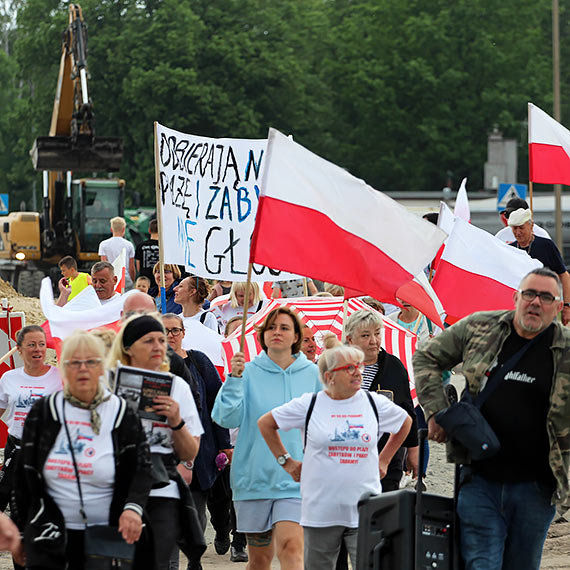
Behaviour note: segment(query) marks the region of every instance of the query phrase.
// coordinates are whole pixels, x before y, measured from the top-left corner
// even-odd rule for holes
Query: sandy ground
[[[551,570],[570,570],[570,521],[570,514],[566,513],[566,517],[559,522],[553,523],[550,529],[544,550],[541,568]],[[429,493],[452,496],[454,472],[453,466],[446,463],[444,446],[431,442],[430,447],[430,459],[426,483]],[[15,311],[22,311],[26,313],[26,324],[41,324],[45,320],[38,299],[23,297],[17,293],[7,284],[0,279],[0,298],[7,296]],[[216,554],[213,545],[213,530],[209,525],[206,534],[208,548],[202,559],[203,568],[212,570],[245,569],[245,563],[232,563],[229,558],[229,553],[222,556]],[[8,570],[12,568],[11,559],[7,553],[0,553],[0,570]],[[454,375],[453,381],[458,387],[462,387],[462,375]],[[186,564],[182,556],[180,566],[181,570],[186,570]],[[274,561],[272,566],[274,570],[280,568],[278,562]]]

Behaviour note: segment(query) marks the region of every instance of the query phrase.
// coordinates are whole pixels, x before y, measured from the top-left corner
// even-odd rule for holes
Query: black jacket
[[[369,391],[384,390],[389,390],[393,392],[393,402],[405,410],[413,420],[410,431],[401,448],[397,451],[389,465],[383,481],[389,480],[399,482],[403,472],[403,466],[404,448],[418,446],[417,427],[417,421],[409,386],[409,379],[406,368],[398,358],[381,349],[378,355],[378,363],[379,369],[370,386]],[[378,444],[379,453],[384,447],[390,434],[384,434]]]
[[[12,505],[12,516],[18,526],[24,533],[24,543],[28,566],[64,569],[66,565],[65,555],[66,537],[64,518],[59,508],[47,492],[43,475],[43,468],[62,426],[55,404],[56,400],[62,398],[61,390],[36,402],[28,414],[24,427],[20,459],[17,468]],[[109,518],[109,524],[115,527],[126,503],[135,503],[144,509],[152,484],[151,466],[148,443],[139,419],[123,399],[112,432],[115,462],[115,483]],[[153,556],[150,537],[143,535],[137,544],[134,568],[141,569],[152,568]]]
[[[211,488],[220,472],[215,465],[215,459],[219,451],[223,449],[229,449],[231,446],[229,430],[221,427],[211,420],[211,414],[217,394],[222,385],[220,377],[215,367],[204,353],[194,350],[187,350],[188,356],[183,360],[196,379],[199,389],[201,401],[200,418],[204,431],[200,441],[200,447],[194,463],[194,475],[191,485],[191,489],[207,490]]]

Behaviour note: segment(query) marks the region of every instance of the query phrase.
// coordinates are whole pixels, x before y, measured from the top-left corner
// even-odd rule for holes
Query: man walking
[[[134,257],[135,253],[133,244],[124,238],[126,227],[126,223],[123,217],[113,217],[110,222],[112,237],[102,241],[99,245],[98,252],[102,261],[106,261],[112,263],[119,257],[124,248],[126,251],[126,290],[130,290],[133,285],[135,277],[135,272]]]
[[[500,379],[481,407],[481,412],[499,439],[501,448],[496,455],[481,461],[470,461],[466,449],[452,441],[448,450],[450,460],[462,464],[462,483],[458,499],[461,539],[461,552],[468,570],[538,570],[547,531],[555,513],[554,503],[562,503],[569,494],[568,475],[570,448],[570,331],[554,319],[562,307],[562,286],[556,273],[546,268],[532,270],[524,279],[514,297],[516,310],[480,312],[464,318],[416,351],[413,361],[418,396],[428,419],[428,437],[434,441],[446,442],[446,432],[436,423],[435,414],[447,406],[441,381],[441,372],[462,362],[467,387],[473,399],[484,390],[487,380],[497,373]]]
[[[153,284],[154,282],[153,267],[159,260],[158,226],[156,218],[149,222],[149,230],[150,238],[142,242],[136,247],[135,254],[136,274],[148,277]]]
[[[538,236],[533,233],[534,224],[530,210],[521,208],[512,212],[508,219],[508,223],[512,230],[516,240],[508,244],[512,246],[527,252],[529,256],[540,261],[545,267],[550,269],[557,274],[562,284],[563,290],[563,298],[562,319],[564,326],[570,322],[570,275],[567,270],[559,250],[553,241],[547,238]]]

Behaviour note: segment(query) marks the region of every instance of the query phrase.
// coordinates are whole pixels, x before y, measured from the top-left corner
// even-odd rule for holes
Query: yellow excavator
[[[38,294],[41,281],[46,274],[59,278],[57,263],[65,254],[74,256],[80,266],[87,267],[99,258],[97,251],[99,242],[109,236],[109,221],[113,216],[124,216],[124,180],[104,178],[72,180],[72,172],[113,172],[119,170],[123,152],[122,138],[95,137],[93,105],[89,93],[87,59],[87,29],[80,6],[72,3],[69,7],[69,24],[64,34],[58,79],[49,135],[36,138],[30,153],[34,168],[43,172],[43,191],[42,212],[13,212],[0,218],[0,276],[11,283],[21,293],[30,297]]]

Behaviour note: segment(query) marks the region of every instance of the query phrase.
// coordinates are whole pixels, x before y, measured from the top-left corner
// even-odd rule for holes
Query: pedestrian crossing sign
[[[527,190],[527,185],[523,184],[516,184],[502,183],[498,185],[497,204],[497,211],[502,212],[506,207],[507,202],[513,198],[521,198],[526,200]]]

